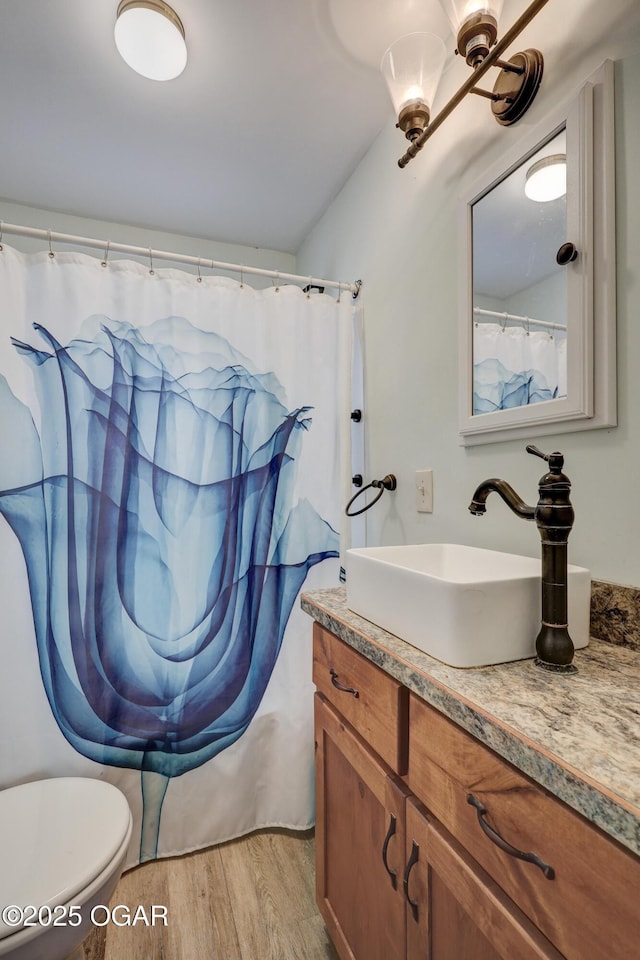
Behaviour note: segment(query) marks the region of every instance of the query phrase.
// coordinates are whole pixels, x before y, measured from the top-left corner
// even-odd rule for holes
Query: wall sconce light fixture
[[[180,19],[172,8],[162,0],[121,0],[118,7],[114,32],[115,43],[121,56],[132,69],[146,78],[161,81],[173,79],[181,74],[186,66],[187,56],[184,28]]]
[[[567,186],[567,166],[565,154],[555,154],[539,159],[526,171],[524,193],[530,199],[537,202],[547,202],[560,198],[566,194]]]
[[[446,56],[445,44],[440,37],[430,33],[412,33],[401,38],[389,47],[382,58],[381,69],[388,86],[398,119],[397,125],[411,141],[415,140],[427,126],[429,122],[432,102],[439,83]]]
[[[489,99],[494,117],[503,126],[511,125],[521,118],[535,98],[543,75],[543,57],[540,51],[531,49],[516,53],[507,61],[501,59],[502,55],[549,0],[532,0],[524,12],[502,38],[498,40],[498,24],[504,0],[438,0],[450,19],[457,38],[457,53],[464,57],[473,72],[446,105],[431,119],[431,106],[444,64],[434,54],[430,69],[422,59],[410,73],[409,58],[402,55],[402,70],[397,66],[400,53],[412,38],[432,36],[427,34],[412,34],[397,41],[383,57],[382,70],[398,115],[398,124],[412,144],[398,163],[402,169],[419,152],[429,138],[469,92]],[[398,84],[394,79],[401,74],[405,91],[413,87],[421,89],[422,77],[437,78],[429,89],[429,101],[425,95],[414,98],[420,105],[419,113],[407,111],[408,104],[398,98]],[[500,70],[492,91],[479,88],[476,84],[492,66]]]

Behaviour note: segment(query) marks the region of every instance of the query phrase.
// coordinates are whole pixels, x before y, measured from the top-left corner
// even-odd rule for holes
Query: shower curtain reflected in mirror
[[[20,635],[5,635],[0,717],[19,732],[16,748],[3,744],[2,786],[22,779],[78,773],[110,779],[124,790],[138,819],[139,859],[185,852],[265,826],[307,827],[313,822],[310,629],[296,602],[301,587],[337,584],[341,510],[349,470],[342,433],[348,423],[350,358],[356,314],[351,303],[286,287],[258,291],[224,278],[201,281],[178,270],[157,270],[153,276],[139,264],[116,260],[103,269],[98,260],[78,254],[23,256],[5,246],[0,257],[4,336],[0,343],[0,504],[5,582],[16,587],[3,597]],[[17,571],[13,537],[19,542],[25,564]],[[26,721],[24,703],[35,703],[35,721]]]
[[[505,326],[493,323],[478,322],[473,325],[473,415],[524,406],[566,396],[567,388],[566,336],[526,329],[521,326]]]

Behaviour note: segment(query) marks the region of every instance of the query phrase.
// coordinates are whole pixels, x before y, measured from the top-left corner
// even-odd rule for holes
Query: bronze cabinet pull
[[[411,908],[414,920],[418,922],[418,902],[410,897],[408,889],[409,883],[409,878],[414,865],[418,862],[419,856],[419,847],[414,839],[412,842],[412,849],[410,857],[405,869],[403,879],[403,884],[404,894],[407,901]]]
[[[359,698],[359,692],[352,687],[348,687],[339,682],[337,672],[332,668],[330,668],[331,684],[337,689],[342,692],[348,693],[352,695],[356,698]]]
[[[387,854],[389,842],[396,832],[397,822],[397,818],[391,813],[389,827],[382,846],[382,858],[383,864],[390,878],[393,889],[397,889],[397,874],[389,866],[387,860]]]
[[[535,864],[542,872],[546,878],[551,880],[555,878],[555,870],[533,853],[526,853],[518,850],[502,838],[486,821],[484,817],[487,813],[486,807],[470,793],[467,796],[467,803],[476,808],[478,822],[486,836],[503,851],[512,857]]]

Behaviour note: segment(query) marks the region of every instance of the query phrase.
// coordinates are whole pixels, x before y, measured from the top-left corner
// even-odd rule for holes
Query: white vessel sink
[[[347,605],[352,611],[446,664],[456,667],[475,667],[535,657],[535,640],[541,623],[541,560],[457,544],[422,544],[352,549],[346,552]],[[568,565],[568,628],[576,650],[588,645],[590,610],[590,570]]]

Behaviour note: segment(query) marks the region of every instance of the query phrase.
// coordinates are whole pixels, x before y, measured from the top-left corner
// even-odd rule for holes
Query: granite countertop
[[[352,612],[346,607],[346,590],[342,587],[305,592],[301,600],[302,610],[399,681],[640,857],[640,653],[592,638],[588,647],[575,653],[578,674],[562,676],[541,671],[529,660],[480,668],[463,669],[448,667]]]

